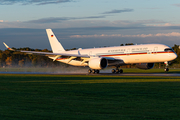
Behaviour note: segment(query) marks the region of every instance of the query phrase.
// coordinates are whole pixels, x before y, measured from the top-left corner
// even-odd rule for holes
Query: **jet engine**
[[[142,69],[146,69],[144,70],[151,69],[154,67],[154,63],[140,63],[136,64],[137,68]]]
[[[99,57],[101,58],[97,57],[95,58],[91,58],[89,61],[89,67],[92,69],[97,69],[98,70],[106,68],[108,66],[108,62],[106,58]]]

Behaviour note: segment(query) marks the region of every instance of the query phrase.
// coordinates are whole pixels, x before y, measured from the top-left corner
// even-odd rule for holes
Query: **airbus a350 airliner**
[[[19,51],[21,52],[29,54],[34,54],[47,56],[55,61],[55,60],[61,62],[75,66],[89,66],[90,69],[87,71],[90,73],[99,73],[99,70],[104,69],[108,66],[115,66],[116,68],[117,69],[112,69],[112,73],[123,73],[123,69],[119,69],[120,66],[130,64],[136,64],[137,67],[141,69],[149,69],[153,68],[155,63],[162,62],[164,62],[166,65],[165,71],[169,71],[168,67],[168,61],[170,61],[174,60],[177,56],[176,54],[171,47],[168,46],[163,44],[146,44],[140,45],[122,46],[106,47],[102,48],[98,48],[84,49],[80,48],[77,50],[65,51],[65,50],[54,34],[51,29],[46,29],[46,30],[49,40],[53,53],[47,52],[24,51]],[[12,49],[4,43],[5,46],[10,50],[11,50],[15,51]]]

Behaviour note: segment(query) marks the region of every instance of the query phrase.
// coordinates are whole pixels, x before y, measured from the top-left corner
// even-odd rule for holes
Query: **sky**
[[[6,49],[2,43],[3,41],[11,47],[19,48],[28,47],[35,49],[51,49],[49,43],[46,33],[45,29],[49,28],[52,29],[58,39],[64,47],[65,49],[78,48],[105,47],[103,46],[118,46],[121,44],[131,43],[138,44],[155,43],[159,43],[168,45],[172,47],[175,44],[180,45],[180,1],[176,0],[0,0],[0,47],[1,51]]]

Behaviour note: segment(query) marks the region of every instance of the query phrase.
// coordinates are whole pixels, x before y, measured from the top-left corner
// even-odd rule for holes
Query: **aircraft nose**
[[[172,59],[176,59],[177,58],[177,54],[175,52],[172,57],[174,58]]]

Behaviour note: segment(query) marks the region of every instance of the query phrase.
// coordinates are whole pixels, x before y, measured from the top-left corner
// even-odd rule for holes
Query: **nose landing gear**
[[[167,61],[163,63],[166,65],[166,66],[164,70],[166,72],[170,71],[169,70],[168,66],[169,66],[168,62]]]

